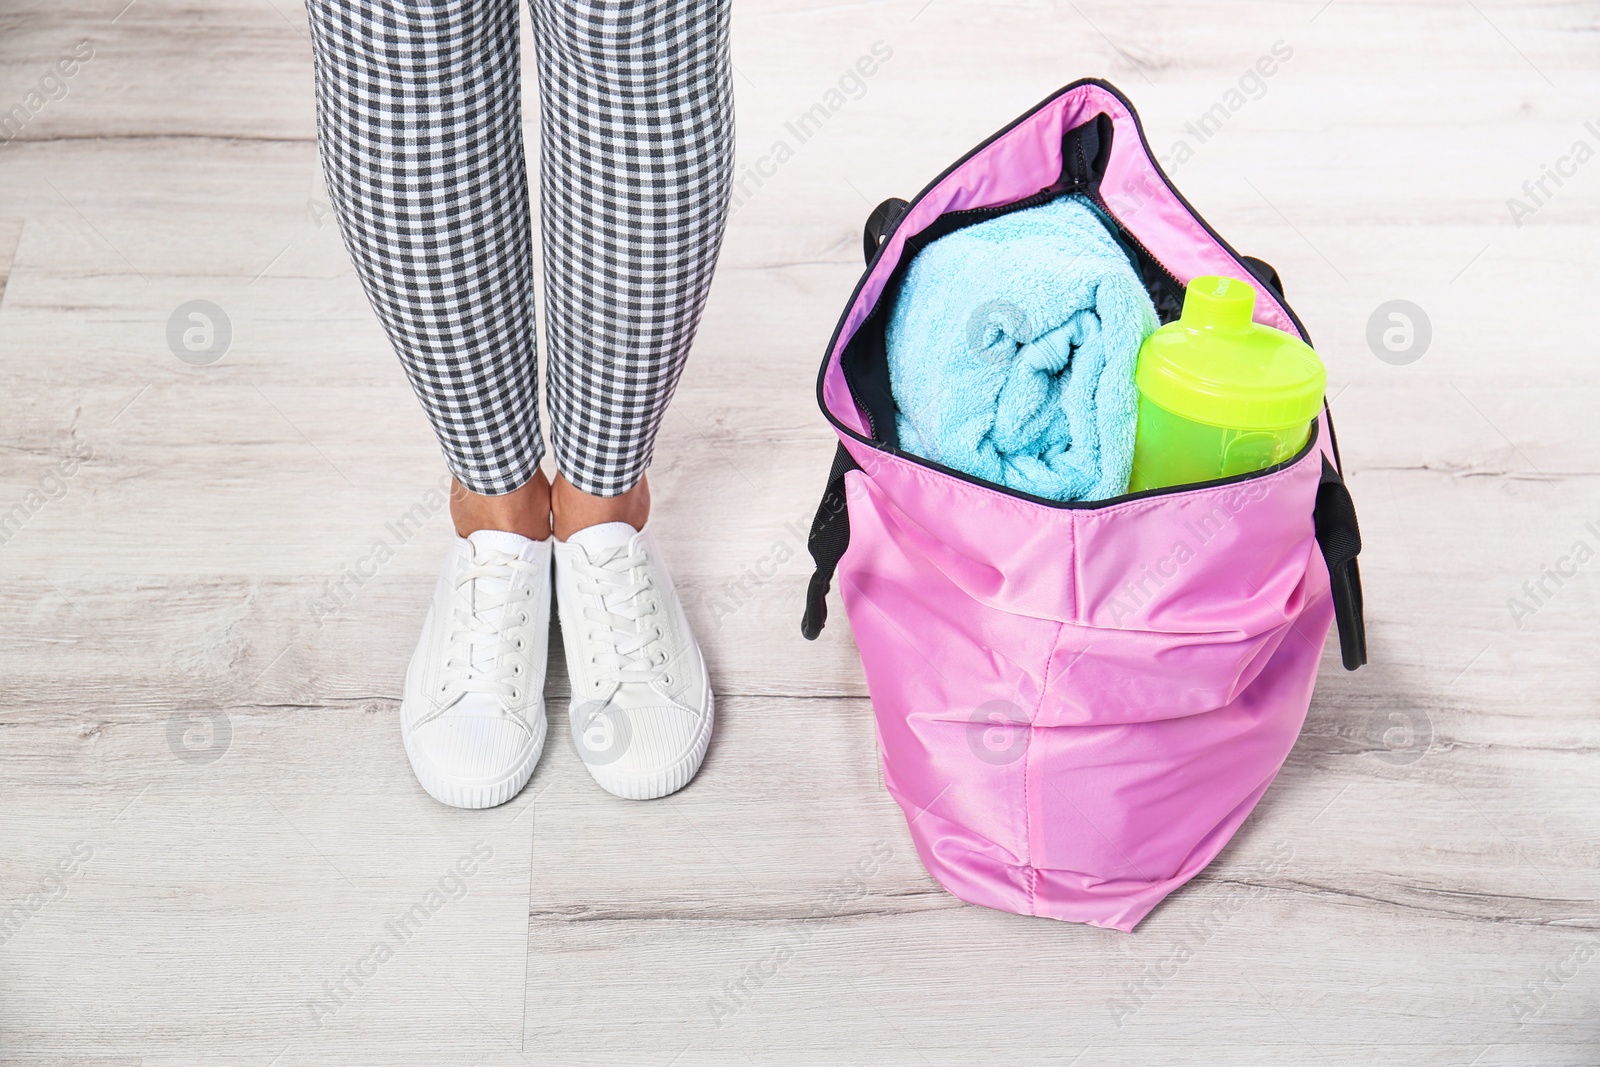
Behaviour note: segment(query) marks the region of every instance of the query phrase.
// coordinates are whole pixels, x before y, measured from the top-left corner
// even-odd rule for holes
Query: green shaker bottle
[[[1200,276],[1189,283],[1180,318],[1153,332],[1140,349],[1135,377],[1139,393],[1136,440],[1129,492],[1219,479],[1258,470],[1289,458],[1303,447],[1322,404],[1327,372],[1316,353],[1294,335],[1252,322],[1256,291],[1242,280],[1220,276]]]

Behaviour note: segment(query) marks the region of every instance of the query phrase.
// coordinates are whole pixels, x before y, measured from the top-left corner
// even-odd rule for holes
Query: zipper
[[[1152,263],[1160,273],[1168,288],[1168,295],[1174,297],[1181,306],[1186,287],[1134,234],[1117,219],[1099,193],[1095,191],[1082,193],[1086,200],[1093,204],[1110,224],[1114,226],[1124,239],[1138,249],[1142,256],[1139,266],[1142,268],[1144,260]]]
[[[1069,192],[1068,189],[1049,186],[1020,200],[1005,204],[979,208],[960,209],[941,214],[938,219],[972,217],[977,217],[973,224],[1041,205]]]
[[[865,420],[873,442],[881,443],[871,411],[857,391],[856,386],[850,374],[843,374],[847,390],[858,411],[862,413]]]

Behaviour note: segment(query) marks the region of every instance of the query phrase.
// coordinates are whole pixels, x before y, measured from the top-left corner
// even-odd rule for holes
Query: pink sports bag
[[[924,246],[953,230],[1071,193],[1091,197],[1122,232],[1164,323],[1178,316],[1187,279],[1213,274],[1247,279],[1258,289],[1256,320],[1309,340],[1271,266],[1236,253],[1188,204],[1153,160],[1132,104],[1108,82],[1084,79],[1054,94],[959,160],[912,201],[888,200],[867,221],[867,268],[833,336],[819,378],[819,404],[841,441],[808,544],[816,563],[802,628],[809,640],[822,631],[830,582],[836,575],[870,690],[887,787],[904,811],[923,864],[944,887],[965,901],[1014,912],[1128,930],[1215,857],[1261,798],[1296,740],[1308,707],[1330,623],[1336,618],[1345,668],[1366,662],[1357,554],[1361,543],[1326,406],[1301,454],[1254,474],[1087,503],[1058,503],[987,483],[899,450],[885,349],[886,312],[909,263]]]

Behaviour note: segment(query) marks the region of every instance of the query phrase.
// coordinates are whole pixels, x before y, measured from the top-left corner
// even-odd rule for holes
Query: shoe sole
[[[537,726],[533,745],[526,756],[515,766],[498,779],[488,780],[461,779],[438,770],[413,748],[411,732],[403,729],[402,735],[405,751],[416,778],[427,794],[444,805],[464,809],[482,809],[504,804],[518,795],[530,779],[543,750],[547,728],[542,706],[538,714],[530,717]]]
[[[647,774],[629,774],[617,772],[609,765],[584,764],[591,777],[606,791],[622,799],[635,800],[653,800],[669,795],[683,788],[694,778],[702,763],[709,746],[714,724],[714,695],[710,692],[708,675],[702,663],[702,670],[707,696],[707,702],[700,733],[691,749],[670,766]]]

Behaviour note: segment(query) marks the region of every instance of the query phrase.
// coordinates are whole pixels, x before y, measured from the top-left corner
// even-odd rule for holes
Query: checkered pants
[[[438,436],[452,473],[467,488],[486,495],[510,492],[531,478],[543,454],[536,389],[534,284],[531,225],[521,123],[518,0],[307,0],[314,41],[319,142],[330,196],[356,270]],[[624,493],[641,478],[697,328],[725,225],[732,167],[733,122],[729,51],[729,0],[531,0],[541,108],[541,202],[551,443],[558,470],[585,492],[606,496]]]

